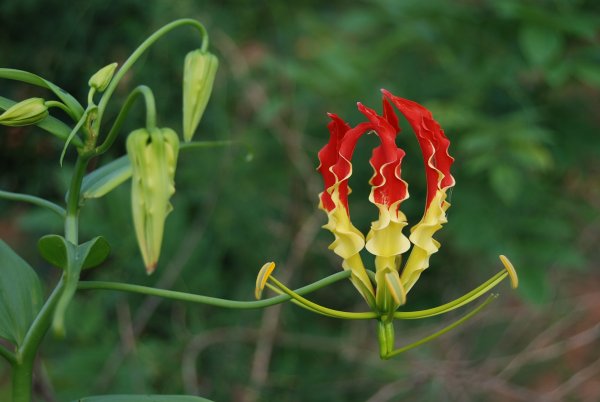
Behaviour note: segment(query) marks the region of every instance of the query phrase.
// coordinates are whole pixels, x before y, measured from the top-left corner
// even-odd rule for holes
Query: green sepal
[[[44,120],[49,115],[48,108],[45,104],[44,98],[34,97],[16,103],[0,114],[0,125],[3,125],[13,127],[18,127],[37,124]]]
[[[132,166],[131,196],[133,220],[137,240],[148,274],[152,273],[155,269],[159,259],[166,217],[172,211],[172,206],[169,201],[175,190],[174,178],[179,150],[179,141],[176,133],[168,128],[156,128],[152,129],[139,129],[132,132],[128,137],[126,143],[127,152]]]
[[[42,305],[42,291],[39,279],[32,267],[9,247],[4,241],[0,240],[0,337],[20,346],[31,324],[37,315]]]
[[[211,53],[201,50],[195,50],[187,53],[184,63],[183,90],[183,136],[185,141],[190,142],[201,119],[211,94],[216,73],[218,66],[218,59]]]
[[[115,62],[105,66],[92,75],[92,76],[89,80],[88,85],[93,88],[99,92],[102,92],[106,89],[110,82],[118,65],[119,64]]]

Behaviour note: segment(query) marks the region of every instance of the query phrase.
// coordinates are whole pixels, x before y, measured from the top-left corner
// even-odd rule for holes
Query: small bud
[[[30,98],[17,103],[0,115],[0,124],[2,125],[15,127],[36,124],[48,116],[48,109],[43,98]]]
[[[187,54],[184,64],[183,91],[183,137],[186,142],[191,140],[198,125],[201,119],[211,94],[214,81],[218,65],[218,59],[213,54],[199,50],[195,50]]]
[[[163,237],[164,225],[167,216],[172,209],[169,200],[175,191],[174,178],[179,148],[179,141],[177,135],[173,130],[166,128],[164,129],[139,129],[132,132],[127,139],[126,145],[132,168],[132,186],[131,195],[133,219],[137,239],[148,274],[152,273],[155,269],[158,261]]]
[[[97,71],[89,80],[88,84],[91,88],[95,88],[97,92],[103,92],[107,87],[111,80],[118,65],[119,64],[115,62],[104,67]]]

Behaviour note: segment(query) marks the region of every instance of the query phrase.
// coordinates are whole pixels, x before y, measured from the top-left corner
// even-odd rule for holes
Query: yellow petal
[[[379,219],[371,223],[371,228],[366,239],[366,249],[372,254],[376,256],[387,257],[394,257],[405,253],[410,247],[410,240],[401,232],[407,224],[405,215],[399,211],[395,211],[396,208],[393,204],[390,209],[386,205],[376,204],[379,209]]]
[[[410,241],[415,245],[412,250],[401,275],[402,282],[407,292],[409,291],[419,278],[422,272],[429,267],[429,260],[430,256],[439,250],[440,243],[432,237],[447,221],[446,212],[450,205],[446,200],[446,194],[444,190],[438,190],[420,222],[411,229]]]

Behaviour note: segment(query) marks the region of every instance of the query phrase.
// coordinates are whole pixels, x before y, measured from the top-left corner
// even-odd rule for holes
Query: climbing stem
[[[98,289],[118,291],[151,295],[173,300],[211,305],[216,307],[240,309],[255,309],[267,307],[288,301],[291,297],[285,294],[262,300],[254,301],[237,301],[182,292],[118,282],[94,281],[80,281],[78,285],[78,290],[85,290]],[[297,294],[307,294],[329,285],[347,278],[350,272],[339,272],[293,291]]]
[[[146,127],[150,129],[154,128],[156,125],[156,115],[155,98],[150,88],[144,85],[140,85],[131,92],[123,105],[114,123],[102,144],[94,150],[94,154],[99,155],[107,151],[114,142],[118,135],[122,125],[130,110],[134,103],[140,95],[144,98],[146,109]]]
[[[197,29],[200,33],[202,37],[202,43],[201,48],[204,52],[208,47],[208,35],[203,25],[194,19],[179,19],[164,26],[151,35],[133,52],[116,73],[100,99],[98,106],[98,114],[96,122],[96,132],[99,132],[101,121],[108,103],[118,84],[125,75],[146,50],[167,33],[181,26],[189,25]]]

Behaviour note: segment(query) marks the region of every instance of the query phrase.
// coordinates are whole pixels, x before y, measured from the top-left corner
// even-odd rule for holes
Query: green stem
[[[80,205],[79,204],[80,194],[82,181],[85,174],[86,167],[90,157],[79,155],[76,162],[72,179],[68,194],[65,224],[65,239],[75,245],[78,245],[78,218]]]
[[[64,218],[66,214],[65,209],[49,201],[42,198],[26,194],[9,192],[0,190],[0,197],[9,200],[20,201],[29,203],[38,206],[46,208],[57,214],[62,218]]]
[[[462,324],[470,319],[480,312],[495,299],[497,298],[497,295],[490,295],[482,304],[465,315],[455,322],[439,331],[418,341],[415,342],[398,349],[391,351],[381,358],[387,359],[391,358],[409,350],[417,347],[437,338],[442,335],[448,332]]]
[[[65,285],[64,275],[58,283],[29,328],[20,346],[15,353],[16,360],[13,371],[13,402],[31,402],[33,363],[41,342],[51,323],[56,306],[63,292]],[[68,196],[65,220],[65,238],[70,242],[77,245],[78,239],[78,225],[79,203],[81,185],[89,157],[79,155],[76,162]]]
[[[377,318],[378,314],[374,312],[348,312],[324,307],[305,298],[288,288],[271,275],[268,279],[273,282],[278,288],[295,300],[314,310],[336,318],[360,320]]]
[[[10,351],[2,345],[0,345],[0,356],[4,357],[11,365],[14,365],[16,362],[16,358],[13,352]]]
[[[13,369],[13,402],[30,402],[31,398],[33,363],[40,344],[51,323],[53,312],[62,292],[64,285],[62,277],[36,317],[26,334],[20,347],[16,352],[16,360]]]
[[[332,317],[335,318],[335,316],[328,314],[325,313],[305,305],[298,301],[294,299],[289,299],[289,296],[288,296],[281,290],[275,286],[269,283],[266,283],[266,286],[274,292],[280,295],[286,295],[290,301],[291,302],[296,305],[308,311],[328,317]]]
[[[431,317],[448,312],[461,307],[469,303],[474,301],[490,290],[508,276],[507,271],[501,271],[480,286],[459,298],[440,306],[433,308],[424,310],[403,312],[403,311],[394,313],[394,318],[403,319],[418,319]]]
[[[156,115],[155,98],[150,88],[144,85],[140,85],[131,92],[123,105],[104,142],[98,147],[94,151],[97,156],[107,151],[114,142],[118,135],[122,125],[131,107],[140,94],[143,96],[146,104],[146,127],[150,129],[154,128],[156,125]]]
[[[64,103],[57,101],[52,100],[50,101],[45,101],[44,103],[48,108],[52,107],[56,107],[62,110],[70,116],[76,123],[78,120],[71,110]]]
[[[96,122],[96,132],[100,132],[100,127],[101,121],[108,103],[118,84],[127,72],[146,50],[165,34],[180,26],[189,25],[197,29],[202,34],[202,50],[206,50],[208,46],[208,36],[204,26],[197,21],[192,19],[179,19],[164,26],[151,35],[133,52],[116,73],[100,99],[98,106],[98,114]]]
[[[224,308],[241,309],[254,309],[263,308],[282,303],[290,300],[290,295],[282,295],[258,301],[238,301],[193,294],[138,285],[116,282],[94,281],[80,281],[78,285],[78,290],[86,290],[97,289],[118,291],[143,294],[187,302],[198,303]],[[295,292],[299,294],[306,294],[345,279],[349,276],[349,272],[339,272],[311,284],[298,289]]]
[[[214,147],[229,146],[235,144],[235,141],[229,140],[217,140],[213,141],[197,141],[182,143],[179,145],[180,150],[193,149],[210,148]]]

